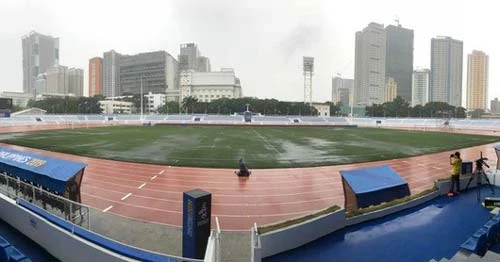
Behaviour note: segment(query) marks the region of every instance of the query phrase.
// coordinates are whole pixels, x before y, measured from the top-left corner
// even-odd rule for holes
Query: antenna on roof
[[[394,20],[396,23],[399,28],[401,26],[400,21],[397,15],[396,16]]]

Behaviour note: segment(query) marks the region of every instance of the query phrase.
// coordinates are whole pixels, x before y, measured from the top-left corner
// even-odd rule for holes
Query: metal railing
[[[21,198],[35,205],[64,220],[93,232],[99,235],[116,241],[124,245],[165,256],[178,261],[200,262],[204,260],[197,259],[185,258],[173,255],[169,255],[163,250],[152,248],[141,242],[135,242],[129,238],[138,232],[138,226],[146,224],[144,222],[101,211],[83,204],[75,202],[50,192],[42,187],[32,184],[17,177],[7,175],[6,173],[0,172],[0,193],[14,200]],[[220,233],[215,232],[216,238],[218,241]],[[216,247],[220,244],[216,241]]]

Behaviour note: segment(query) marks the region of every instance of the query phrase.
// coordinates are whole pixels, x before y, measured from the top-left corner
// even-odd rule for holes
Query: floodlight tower
[[[304,103],[307,103],[312,106],[312,79],[314,68],[314,57],[303,57],[303,66],[304,86]]]

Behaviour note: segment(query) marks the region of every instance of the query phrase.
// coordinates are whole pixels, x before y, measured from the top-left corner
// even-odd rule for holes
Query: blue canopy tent
[[[410,195],[409,187],[406,181],[395,172],[392,168],[387,165],[383,165],[384,166],[371,167],[345,171],[340,171],[342,178],[345,200],[345,207],[347,211],[352,211],[357,209],[379,204],[383,202],[388,202],[394,199],[401,198]]]
[[[76,202],[80,202],[80,186],[86,164],[77,162],[53,158],[38,154],[14,150],[0,147],[0,172],[4,172],[11,176],[16,177],[42,187],[65,197]]]

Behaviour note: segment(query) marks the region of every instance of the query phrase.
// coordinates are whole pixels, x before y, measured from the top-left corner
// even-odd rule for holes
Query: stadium
[[[71,210],[57,208],[58,204],[42,205],[35,191],[38,185],[4,174],[1,179],[3,200],[18,209],[41,218],[35,224],[41,227],[43,221],[47,221],[47,230],[64,232],[70,246],[81,248],[75,255],[54,246],[49,239],[37,237],[20,223],[4,220],[35,241],[57,259],[77,261],[101,260],[192,261],[254,261],[279,259],[274,255],[299,247],[335,231],[417,206],[437,198],[447,190],[444,186],[435,188],[438,182],[449,178],[449,153],[459,150],[465,160],[475,160],[481,154],[491,160],[497,159],[495,147],[499,142],[500,120],[312,117],[302,116],[254,116],[250,122],[240,115],[61,115],[36,115],[0,119],[1,148],[86,164],[79,191],[82,199],[72,202],[51,191],[46,195],[53,203],[68,202]],[[407,183],[409,194],[403,203],[359,213],[347,213],[346,206],[352,196],[348,194],[342,172],[385,166]],[[211,233],[202,259],[182,258],[183,220],[183,192],[199,189],[211,193]],[[252,174],[247,177],[237,176],[238,159],[244,159]],[[93,249],[93,255],[83,253]],[[457,245],[454,254],[461,248]]]

